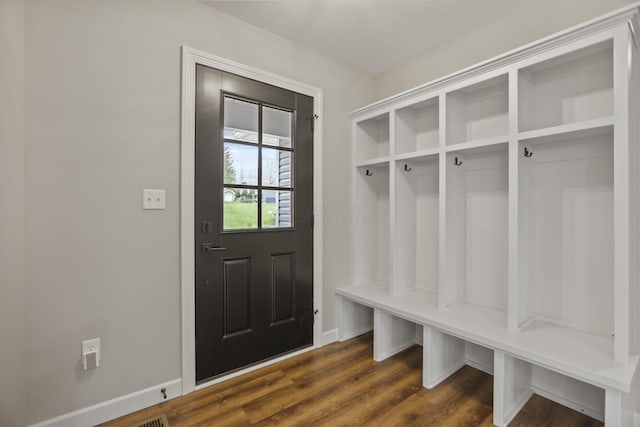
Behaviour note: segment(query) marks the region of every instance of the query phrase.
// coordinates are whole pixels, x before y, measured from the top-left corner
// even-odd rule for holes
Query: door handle
[[[222,251],[226,250],[228,248],[216,246],[214,244],[210,243],[203,243],[201,247],[201,252],[206,255],[211,254],[215,252]]]

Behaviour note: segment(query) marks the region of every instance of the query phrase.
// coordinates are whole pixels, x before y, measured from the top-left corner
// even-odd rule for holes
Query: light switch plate
[[[148,210],[164,210],[166,207],[166,191],[163,189],[143,189],[143,209]]]

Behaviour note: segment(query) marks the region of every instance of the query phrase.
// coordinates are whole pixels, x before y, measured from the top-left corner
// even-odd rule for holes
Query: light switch
[[[166,207],[166,193],[164,189],[143,189],[143,209],[148,210],[164,210]]]

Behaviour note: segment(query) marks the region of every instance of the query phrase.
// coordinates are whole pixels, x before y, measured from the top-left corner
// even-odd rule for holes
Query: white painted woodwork
[[[374,323],[373,359],[378,362],[382,361],[417,343],[416,342],[416,323],[391,315],[380,309],[374,309],[373,319]]]
[[[389,193],[389,170],[388,163],[381,165],[358,168],[356,180],[356,204],[354,210],[355,234],[355,251],[356,255],[355,264],[356,283],[360,285],[364,284],[383,283],[388,286],[389,280],[389,216],[390,212]]]
[[[338,297],[337,302],[337,308],[338,340],[342,342],[358,336],[373,330],[373,309],[367,306],[359,304],[345,298]]]
[[[465,341],[439,331],[431,327],[423,327],[423,387],[430,389],[436,386],[465,365]]]
[[[493,423],[497,426],[506,426],[526,403],[533,393],[531,389],[532,376],[531,365],[528,363],[510,356],[501,351],[496,351],[494,355],[494,400]]]
[[[458,90],[447,94],[447,113],[446,140],[449,145],[479,140],[506,135],[508,131],[508,80],[506,74]]]
[[[520,70],[519,79],[519,130],[524,131],[547,128],[565,124],[576,123],[613,115],[613,66],[612,41],[608,40],[585,48],[538,63]]]
[[[354,112],[354,284],[339,289],[341,338],[369,328],[373,308],[374,358],[380,360],[409,344],[421,326],[424,357],[423,385],[432,388],[465,363],[494,374],[494,424],[507,425],[534,392],[615,426],[628,426],[638,415],[640,379],[636,378],[640,347],[640,63],[637,44],[639,10],[636,6],[379,102]]]
[[[365,120],[356,124],[356,145],[357,161],[362,162],[373,159],[385,157],[389,155],[389,114],[383,114],[383,115]]]
[[[439,147],[439,112],[438,97],[418,103],[417,105],[411,105],[397,110],[396,115],[396,154],[408,153],[430,149]]]
[[[395,225],[394,229],[395,247],[393,253],[394,265],[393,272],[394,276],[392,294],[399,294],[408,292],[421,291],[437,294],[439,277],[438,270],[439,251],[438,244],[439,222],[439,201],[438,197],[439,189],[438,156],[425,156],[420,158],[395,162]]]
[[[506,311],[507,301],[508,246],[508,166],[506,144],[447,153],[447,234],[448,264],[445,279],[452,289],[447,305],[458,303],[476,304],[500,310]],[[456,159],[461,164],[456,166]]]

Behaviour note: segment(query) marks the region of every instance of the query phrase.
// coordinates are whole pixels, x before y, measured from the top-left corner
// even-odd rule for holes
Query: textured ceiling
[[[215,0],[200,0],[205,4],[302,45],[350,63],[371,74],[377,74],[418,56],[428,50],[497,19],[518,7],[524,0],[237,0],[233,1]]]

